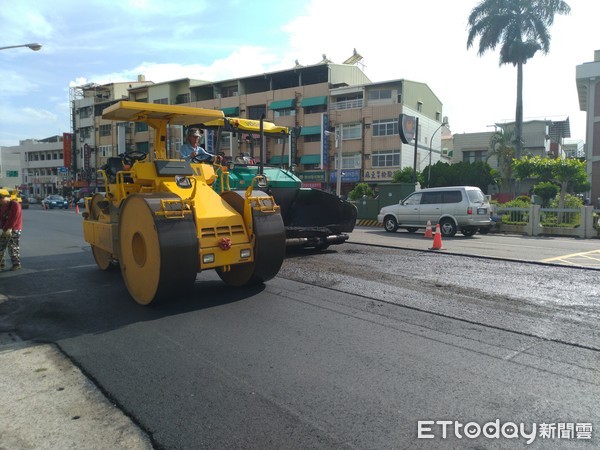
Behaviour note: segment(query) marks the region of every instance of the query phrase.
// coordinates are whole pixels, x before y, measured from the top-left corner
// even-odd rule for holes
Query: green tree
[[[413,183],[413,168],[409,167],[406,167],[401,170],[394,172],[392,180],[393,183]],[[417,179],[419,179],[421,175],[417,170]]]
[[[498,131],[492,135],[490,142],[491,151],[486,158],[486,163],[491,157],[495,156],[497,160],[498,173],[499,175],[498,182],[501,191],[508,189],[511,187],[513,160],[515,156],[514,139],[514,133],[511,131]]]
[[[590,186],[587,180],[586,166],[585,163],[576,159],[560,159],[542,158],[538,156],[532,157],[527,156],[514,161],[514,170],[517,178],[521,180],[529,178],[555,183],[560,187],[558,207],[560,208],[564,207],[564,200],[569,188],[576,187],[581,192],[588,190]]]
[[[485,194],[488,190],[488,186],[495,183],[492,169],[487,163],[480,161],[472,163],[462,161],[454,164],[450,164],[439,161],[431,167],[430,187],[457,186],[466,185],[479,187]],[[423,176],[429,171],[427,168],[423,172]],[[419,180],[423,184],[425,176],[424,176]]]
[[[540,50],[546,55],[549,51],[551,38],[549,28],[553,23],[555,14],[570,14],[570,7],[564,0],[482,0],[471,12],[468,18],[469,31],[467,42],[467,48],[473,47],[475,39],[479,38],[478,56],[482,55],[489,50],[494,50],[499,44],[500,48],[500,56],[499,65],[510,64],[517,67],[517,94],[515,124],[515,141],[517,158],[521,157],[523,138],[522,132],[523,118],[523,65]]]
[[[349,192],[348,196],[350,200],[356,201],[365,196],[369,197],[373,197],[374,193],[367,183],[358,183],[353,190]]]
[[[546,206],[549,204],[550,200],[556,197],[560,190],[559,186],[552,182],[548,181],[544,181],[536,184],[532,190],[533,194],[539,196],[542,200],[542,206]]]

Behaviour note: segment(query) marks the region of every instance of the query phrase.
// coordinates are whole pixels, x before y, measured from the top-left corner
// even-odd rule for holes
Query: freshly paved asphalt
[[[0,448],[38,449],[75,448],[116,449],[147,449],[152,448],[149,438],[127,417],[106,399],[100,391],[53,345],[21,342],[17,336],[5,330],[0,330],[0,383],[3,387],[0,408]],[[433,242],[420,232],[413,234],[403,231],[391,234],[378,227],[357,227],[350,237],[349,242],[358,244],[363,243],[409,249],[417,251],[437,251],[475,256],[508,259],[600,269],[600,239],[585,240],[568,238],[512,236],[492,234],[475,236],[470,238],[459,236],[443,239],[443,250],[430,250]],[[19,273],[2,273],[0,277],[4,283]],[[0,302],[7,301],[6,297],[0,293]]]

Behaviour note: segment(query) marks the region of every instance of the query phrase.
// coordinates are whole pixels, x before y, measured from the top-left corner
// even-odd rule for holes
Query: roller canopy
[[[225,114],[220,110],[215,110],[175,105],[168,105],[127,101],[121,101],[107,108],[103,112],[103,118],[111,120],[122,121],[147,122],[148,119],[156,121],[165,121],[170,124],[188,126],[223,118]]]

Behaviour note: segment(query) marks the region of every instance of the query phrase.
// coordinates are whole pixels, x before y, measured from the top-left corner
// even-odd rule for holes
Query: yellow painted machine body
[[[119,264],[130,294],[138,303],[145,304],[192,284],[198,271],[215,269],[226,283],[238,286],[263,282],[275,276],[283,260],[285,251],[285,233],[279,210],[272,197],[250,187],[245,191],[214,192],[213,184],[218,178],[212,165],[176,159],[166,159],[165,140],[167,125],[191,125],[223,117],[222,111],[176,106],[122,101],[104,110],[103,118],[121,121],[138,121],[147,123],[155,130],[155,150],[148,155],[135,151],[123,156],[110,158],[106,167],[99,171],[105,182],[106,192],[86,198],[86,209],[83,222],[84,238],[91,246],[94,257],[99,267],[104,270]]]
[[[84,237],[86,241],[110,253],[115,260],[121,260],[118,250],[118,218],[119,206],[125,198],[133,194],[154,193],[172,193],[177,197],[160,199],[161,207],[154,213],[167,219],[178,220],[188,215],[193,218],[199,239],[200,261],[198,271],[235,264],[252,261],[252,254],[251,250],[253,245],[251,224],[245,223],[243,215],[241,215],[219,195],[215,195],[214,190],[211,186],[216,178],[212,166],[205,164],[186,164],[194,170],[194,175],[186,178],[192,182],[189,188],[180,187],[172,176],[160,176],[157,172],[155,163],[142,161],[135,163],[131,170],[119,172],[116,184],[108,184],[107,192],[110,203],[102,204],[103,208],[99,208],[98,220],[84,220]],[[224,237],[230,239],[231,247],[225,250],[220,247]],[[214,254],[214,260],[207,262],[203,259],[203,254]],[[243,249],[249,250],[251,255],[244,257],[239,256]],[[185,166],[184,162],[177,161],[175,165]],[[131,182],[122,181],[131,176]]]

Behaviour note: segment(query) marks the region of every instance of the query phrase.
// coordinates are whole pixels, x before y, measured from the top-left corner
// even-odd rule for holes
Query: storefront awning
[[[282,159],[281,155],[274,155],[276,156],[272,156],[269,161],[269,164],[280,164],[282,163]],[[283,160],[283,162],[287,162],[288,160],[288,159],[287,155],[284,155]]]
[[[317,125],[318,126],[308,126],[302,127],[300,134],[301,136],[322,134],[321,133],[321,126]]]
[[[291,109],[294,108],[295,99],[288,99],[286,100],[274,101],[270,103],[269,108],[271,110]]]
[[[327,96],[320,96],[316,97],[312,97],[304,98],[301,101],[301,105],[303,108],[306,107],[323,105],[327,105]]]
[[[303,155],[300,159],[300,164],[320,164],[321,160],[321,159],[320,155],[316,154],[311,154],[313,155]]]
[[[225,108],[222,108],[221,110],[225,116],[239,116],[239,107],[229,107]]]

